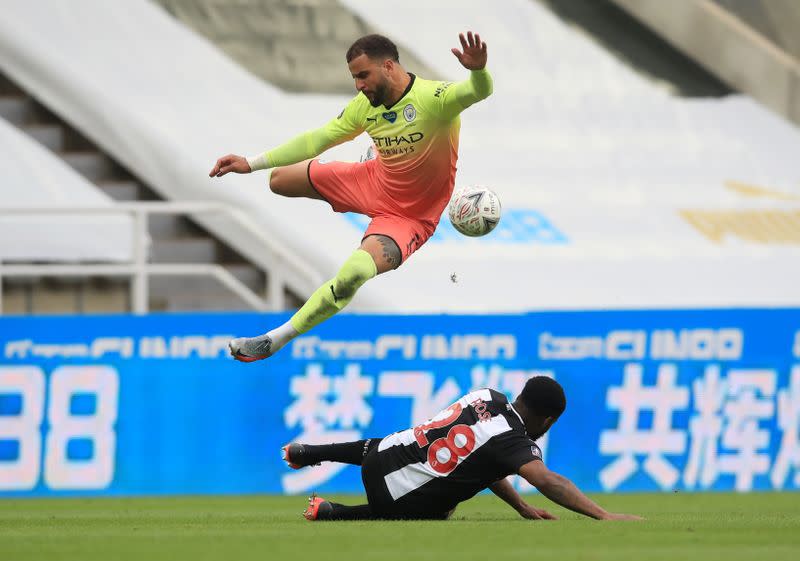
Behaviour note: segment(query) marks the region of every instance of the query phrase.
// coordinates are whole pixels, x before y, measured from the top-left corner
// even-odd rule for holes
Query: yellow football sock
[[[335,277],[318,288],[307,301],[290,320],[291,324],[298,333],[304,333],[331,317],[344,308],[352,299],[358,289],[367,281],[377,275],[377,267],[371,255],[362,249],[357,249],[347,260],[340,269]]]

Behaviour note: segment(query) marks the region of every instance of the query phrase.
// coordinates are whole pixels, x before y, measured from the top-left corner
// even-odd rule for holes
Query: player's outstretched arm
[[[247,158],[231,154],[219,158],[209,174],[210,177],[221,177],[230,172],[239,173],[249,173],[255,171],[289,165],[313,158],[332,147],[354,138],[363,132],[364,112],[370,105],[364,96],[358,94],[339,115],[322,127],[300,134],[281,145],[268,151]]]
[[[557,518],[545,510],[534,507],[526,502],[513,487],[509,481],[505,478],[496,482],[489,487],[494,494],[508,504],[524,518],[528,519],[543,520],[557,520]]]
[[[437,92],[436,98],[441,104],[440,110],[443,118],[453,118],[462,111],[475,103],[484,99],[491,95],[493,88],[492,78],[486,69],[487,57],[487,44],[481,40],[479,34],[469,31],[466,36],[462,33],[458,35],[463,51],[456,48],[450,49],[454,55],[465,68],[471,71],[469,79],[451,85],[446,83],[441,86],[441,92]]]
[[[242,156],[231,154],[229,154],[218,159],[215,165],[209,173],[209,177],[221,177],[230,172],[242,174],[250,173],[252,170],[246,158]]]
[[[468,31],[466,36],[462,33],[459,34],[459,38],[463,51],[459,51],[456,47],[450,50],[465,68],[471,70],[481,70],[485,68],[488,57],[487,44],[481,41],[479,34]]]
[[[568,479],[548,469],[543,462],[536,460],[523,465],[518,473],[549,499],[570,510],[600,520],[642,520],[642,518],[634,515],[612,513],[608,512],[594,502],[585,495]]]

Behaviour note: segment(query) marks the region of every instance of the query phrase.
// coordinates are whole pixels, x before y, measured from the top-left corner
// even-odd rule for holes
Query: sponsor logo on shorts
[[[403,116],[407,122],[412,122],[416,117],[416,110],[412,104],[407,104],[403,110]]]

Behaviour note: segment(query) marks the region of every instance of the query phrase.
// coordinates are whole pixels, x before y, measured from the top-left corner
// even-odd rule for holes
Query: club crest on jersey
[[[385,119],[391,123],[395,122],[397,118],[397,114],[394,110],[389,112],[384,112],[382,115]]]
[[[407,122],[411,122],[415,119],[416,115],[416,110],[412,104],[407,104],[403,110],[403,116]]]

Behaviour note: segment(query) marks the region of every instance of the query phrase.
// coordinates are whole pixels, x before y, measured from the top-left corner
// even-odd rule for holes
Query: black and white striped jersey
[[[528,462],[542,459],[541,450],[527,434],[522,419],[503,394],[492,389],[480,389],[467,394],[428,421],[418,426],[386,436],[378,445],[378,458],[388,492],[394,502],[439,511],[446,511],[502,478],[518,472],[519,468]]]

